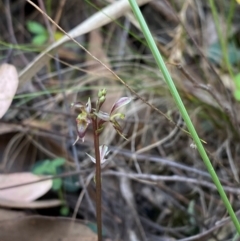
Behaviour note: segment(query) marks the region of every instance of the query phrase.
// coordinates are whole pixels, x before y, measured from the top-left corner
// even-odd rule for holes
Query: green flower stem
[[[129,0],[132,9],[140,25],[149,46],[154,56],[155,60],[159,67],[169,88],[172,95],[185,122],[190,133],[206,166],[208,171],[212,178],[228,212],[236,228],[238,233],[240,234],[240,225],[237,218],[227,197],[215,171],[207,155],[203,146],[193,125],[184,105],[181,99],[172,79],[166,67],[162,57],[158,50],[158,49],[152,36],[145,21],[139,8],[135,0]]]
[[[96,211],[97,225],[98,241],[102,241],[102,225],[101,204],[102,203],[101,196],[101,164],[99,148],[99,137],[97,132],[98,128],[97,117],[92,119],[93,128],[94,132],[94,147],[95,151],[96,167],[96,173],[95,177],[96,183]]]

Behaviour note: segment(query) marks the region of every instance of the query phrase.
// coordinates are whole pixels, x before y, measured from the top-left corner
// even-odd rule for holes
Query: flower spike
[[[114,103],[109,113],[104,112],[100,110],[101,106],[105,102],[106,98],[106,89],[103,89],[98,92],[98,99],[97,99],[95,108],[93,108],[92,109],[90,97],[88,100],[86,104],[84,104],[80,102],[73,103],[71,106],[75,107],[80,110],[80,114],[76,117],[77,129],[78,137],[74,143],[75,144],[80,138],[84,143],[84,138],[88,127],[93,121],[97,120],[98,125],[98,129],[94,131],[99,135],[102,131],[105,123],[108,122],[112,124],[117,133],[126,139],[122,134],[122,129],[117,119],[124,119],[125,115],[122,113],[116,113],[116,109],[117,110],[130,102],[133,99],[130,97],[123,97]]]

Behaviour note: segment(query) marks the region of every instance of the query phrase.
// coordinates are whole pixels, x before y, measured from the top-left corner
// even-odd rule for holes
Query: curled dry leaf
[[[4,64],[0,66],[0,117],[1,119],[8,109],[12,101],[17,89],[19,81],[18,78],[18,74],[16,68],[12,65],[8,64]]]
[[[12,201],[27,202],[31,202],[37,199],[45,194],[51,189],[52,185],[52,180],[45,180],[45,181],[32,184],[14,188],[2,190],[0,190],[0,199],[2,199]],[[35,175],[31,173],[23,172],[23,173],[1,174],[0,177],[0,188],[20,184],[36,181],[42,178],[42,177]]]

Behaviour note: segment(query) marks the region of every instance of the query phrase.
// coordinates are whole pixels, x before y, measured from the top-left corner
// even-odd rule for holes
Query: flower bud
[[[101,98],[102,94],[102,90],[99,90],[98,94],[98,98]]]
[[[105,88],[100,90],[99,90],[98,94],[98,98],[105,97],[106,95],[106,89]]]
[[[99,103],[104,103],[105,99],[106,100],[105,96],[101,96],[99,99]]]
[[[105,87],[103,90],[102,88],[102,95],[105,96],[106,96],[107,91],[106,91]]]

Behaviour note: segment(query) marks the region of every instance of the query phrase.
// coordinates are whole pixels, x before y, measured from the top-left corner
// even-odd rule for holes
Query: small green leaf
[[[62,208],[61,206],[60,213],[62,216],[68,216],[70,211],[69,208],[70,207],[64,206]]]
[[[64,165],[66,161],[64,158],[57,158],[53,160],[52,163],[53,166],[58,167]]]
[[[42,45],[47,41],[48,37],[49,36],[44,34],[42,35],[38,35],[34,37],[33,36],[32,42],[33,44],[38,46]]]
[[[28,21],[27,24],[27,28],[29,32],[33,34],[37,34],[46,35],[47,32],[44,26],[41,24],[35,21]]]
[[[240,73],[238,73],[234,78],[234,82],[235,84],[237,89],[240,89]]]
[[[221,64],[223,60],[223,55],[220,43],[218,42],[217,42],[213,44],[207,49],[207,56],[210,61],[215,62],[213,63]],[[240,60],[240,49],[234,44],[236,43],[229,43],[227,46],[227,52],[229,63],[232,65],[237,64]]]
[[[240,90],[238,89],[234,91],[234,96],[237,101],[240,101]]]
[[[62,183],[62,179],[58,178],[56,179],[54,179],[52,185],[52,190],[57,191],[61,189],[63,181]]]
[[[50,173],[49,173],[49,169],[50,161],[48,160],[44,160],[46,161],[41,161],[36,163],[33,168],[32,171],[35,174],[39,175],[46,174],[52,174]]]
[[[53,161],[47,160],[43,161],[41,161],[36,163],[32,170],[33,173],[36,174],[47,174],[54,175],[58,173],[57,167],[62,163],[64,162],[62,160],[61,163],[57,160],[56,164],[55,162],[54,164],[54,159]]]

